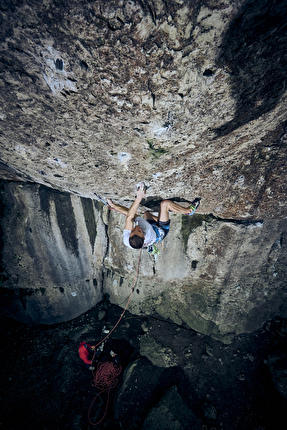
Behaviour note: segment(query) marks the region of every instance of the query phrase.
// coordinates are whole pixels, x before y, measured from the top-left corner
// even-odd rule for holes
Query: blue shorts
[[[165,222],[152,220],[147,219],[149,220],[146,220],[152,227],[155,230],[157,238],[156,237],[156,242],[163,240],[167,235],[169,231],[170,225],[170,220]]]

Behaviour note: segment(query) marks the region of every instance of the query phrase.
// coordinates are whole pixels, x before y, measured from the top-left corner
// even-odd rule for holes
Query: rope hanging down
[[[140,250],[137,267],[134,281],[127,303],[120,317],[115,325],[112,329],[107,335],[106,337],[105,337],[98,343],[94,346],[94,352],[93,357],[91,362],[91,366],[94,359],[96,351],[97,348],[108,338],[118,325],[123,317],[126,311],[131,298],[132,294],[134,290],[138,274],[140,261],[141,256],[142,248]]]
[[[109,401],[109,397],[110,389],[115,388],[118,383],[119,379],[117,378],[120,374],[123,368],[119,365],[114,365],[114,363],[108,361],[106,362],[98,364],[96,372],[93,372],[93,376],[94,378],[91,383],[91,384],[101,391],[94,397],[94,398],[89,408],[88,413],[88,419],[91,425],[96,426],[102,422],[106,415]],[[108,390],[108,394],[106,406],[104,414],[100,421],[93,423],[90,418],[90,412],[93,405],[98,396]],[[96,349],[108,338],[118,325],[123,317],[126,311],[135,287],[136,282],[138,274],[141,255],[142,249],[140,249],[139,257],[134,281],[131,292],[123,312],[115,325],[105,338],[102,339],[99,343],[95,345],[93,357],[91,361],[91,367],[95,357]]]
[[[109,361],[102,363],[98,363],[97,370],[93,374],[94,379],[91,382],[92,385],[96,387],[99,391],[94,398],[89,408],[88,413],[88,419],[91,425],[95,426],[101,423],[105,417],[107,412],[109,400],[109,394],[111,389],[116,387],[119,381],[118,377],[122,371],[122,367],[120,365],[116,365]],[[93,423],[90,418],[90,413],[93,405],[98,396],[108,390],[108,394],[107,401],[105,411],[103,416],[97,423]],[[134,282],[129,297],[123,312],[118,320],[110,332],[98,343],[94,347],[94,351],[93,356],[91,362],[91,366],[92,366],[95,356],[97,348],[108,338],[118,325],[123,317],[126,311],[130,301],[132,294],[134,290],[138,274],[142,249],[141,247],[139,254],[138,262]],[[95,192],[95,194],[109,209],[113,209],[99,196]]]
[[[107,336],[102,339],[99,343],[94,346],[94,352],[91,364],[91,366],[95,357],[96,349],[108,338],[118,325],[123,317],[126,311],[131,298],[132,294],[134,290],[138,274],[140,261],[141,256],[142,248],[140,250],[138,262],[134,281],[131,292],[124,310],[119,319],[113,328],[108,334]],[[97,194],[95,193],[94,193],[99,200],[110,209],[114,210],[117,212],[122,213],[117,210],[109,206],[107,202]]]

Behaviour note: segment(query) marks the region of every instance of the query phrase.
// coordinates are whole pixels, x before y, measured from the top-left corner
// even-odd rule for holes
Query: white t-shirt
[[[146,247],[153,244],[156,240],[156,234],[154,230],[150,224],[145,220],[142,217],[138,216],[135,220],[135,224],[139,226],[142,230],[144,234],[145,238],[143,246]],[[129,230],[124,230],[123,233],[123,243],[130,248],[135,249],[130,246],[129,242],[129,239],[131,231]]]

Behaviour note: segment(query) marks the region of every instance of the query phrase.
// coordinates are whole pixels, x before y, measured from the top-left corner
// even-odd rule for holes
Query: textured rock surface
[[[3,235],[1,286],[1,312],[26,323],[50,324],[69,320],[81,314],[89,309],[102,299],[102,263],[106,250],[107,242],[104,223],[101,218],[101,212],[96,209],[94,203],[90,200],[51,190],[45,187],[33,184],[24,186],[12,183],[2,185],[2,202],[5,206],[4,215],[2,219]]]
[[[144,249],[142,253],[139,274],[130,306],[134,313],[151,314],[155,312],[180,324],[184,322],[194,329],[225,341],[230,340],[235,334],[253,331],[274,315],[287,316],[286,302],[286,242],[283,238],[286,234],[286,220],[264,222],[233,222],[195,214],[191,217],[175,215],[171,215],[171,230],[164,242],[164,248],[155,261]],[[138,253],[128,249],[122,244],[122,231],[124,220],[112,211],[108,232],[110,242],[108,253],[105,259],[106,272],[104,282],[104,290],[110,294],[112,302],[123,305],[133,284],[138,257]]]
[[[166,393],[158,404],[157,407],[152,409],[149,413],[142,427],[143,430],[159,430],[163,428],[167,430],[187,430],[191,429],[198,430],[202,429],[202,425],[192,412],[184,403],[175,386],[173,386]]]
[[[122,427],[130,429],[136,429],[147,414],[151,405],[151,400],[163,371],[163,369],[152,365],[152,363],[147,359],[146,358],[133,362],[125,371],[123,378],[123,383],[118,391],[114,409],[116,421],[120,423]],[[136,399],[136,407],[132,400],[132,399]]]
[[[125,220],[123,216],[92,200],[50,189],[44,186],[2,181],[2,226],[3,244],[1,266],[2,311],[22,321],[41,323],[52,323],[69,320],[95,305],[106,292],[113,303],[124,307],[134,282],[139,252],[126,248],[122,241],[122,233]],[[156,260],[143,249],[135,289],[129,304],[129,309],[138,314],[158,314],[179,324],[184,323],[196,330],[227,342],[239,333],[253,331],[275,315],[287,317],[286,300],[286,220],[266,221],[227,221],[208,215],[195,214],[191,217],[172,214],[170,231]],[[141,341],[144,356],[152,341],[148,336]],[[176,359],[171,355],[166,366],[177,365]]]
[[[89,197],[94,197],[93,191],[122,201],[133,199],[135,181],[146,180],[153,196],[190,198],[202,196],[201,211],[227,218],[245,219],[276,218],[286,216],[286,94],[286,1],[248,0],[195,0],[95,1],[5,1],[0,6],[1,34],[0,92],[1,102],[1,160],[17,174],[36,182]],[[8,175],[6,166],[3,176]]]
[[[121,237],[124,220],[104,212],[110,246],[106,255],[107,238],[102,216],[85,197],[97,199],[94,193],[129,205],[134,197],[136,183],[144,179],[149,187],[145,207],[156,209],[161,198],[175,198],[179,201],[202,197],[199,214],[192,218],[172,216],[172,230],[165,243],[166,249],[154,263],[145,252],[142,256],[139,280],[130,305],[135,313],[157,313],[178,323],[184,322],[194,329],[227,341],[237,333],[252,331],[273,315],[286,316],[286,166],[287,119],[286,104],[286,1],[248,0],[214,0],[196,1],[180,0],[62,1],[4,0],[0,6],[0,113],[1,175],[4,179],[39,183],[33,195],[34,184],[14,189],[10,200],[21,213],[5,219],[5,235],[3,287],[23,291],[17,312],[26,318],[49,323],[73,317],[99,301],[104,267],[103,292],[109,293],[113,302],[121,305],[129,294],[137,262],[137,253],[124,248]],[[49,203],[49,216],[41,206],[41,193],[48,193],[43,185],[53,188]],[[92,248],[91,239],[95,232],[92,224],[96,220],[98,245]],[[73,292],[81,297],[75,308]],[[87,225],[86,212],[94,214]],[[35,296],[38,302],[29,312]],[[71,192],[70,197],[57,191]]]

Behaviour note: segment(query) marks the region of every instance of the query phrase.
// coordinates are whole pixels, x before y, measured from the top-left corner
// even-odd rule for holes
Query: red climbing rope
[[[94,397],[94,398],[89,408],[88,413],[88,419],[91,425],[95,426],[101,423],[106,416],[109,400],[109,394],[111,389],[116,387],[119,381],[118,377],[122,371],[122,367],[111,362],[108,361],[103,363],[98,363],[97,370],[93,374],[94,379],[91,382],[91,384],[101,391]],[[93,405],[98,396],[108,390],[107,401],[105,411],[103,417],[97,423],[93,423],[90,418],[90,412]],[[134,282],[124,310],[121,315],[117,322],[113,328],[99,343],[94,346],[94,353],[91,362],[91,367],[94,360],[97,348],[108,338],[118,325],[123,317],[126,311],[130,301],[132,294],[134,290],[138,274],[142,248],[140,250],[136,272]],[[108,208],[120,213],[117,209],[113,208],[106,203],[102,198],[95,193],[97,196]]]
[[[94,379],[91,382],[91,384],[101,391],[96,395],[91,404],[89,408],[88,414],[88,418],[91,425],[95,426],[101,423],[105,417],[107,412],[109,400],[109,394],[111,389],[116,387],[119,381],[118,377],[122,371],[122,367],[111,362],[107,361],[108,362],[100,363],[98,364],[97,369],[95,373],[93,372]],[[90,418],[91,409],[97,397],[105,391],[108,391],[105,411],[103,416],[97,423],[93,423]]]
[[[92,385],[95,386],[102,391],[106,390],[107,389],[115,388],[118,382],[117,376],[120,374],[122,369],[120,365],[116,365],[112,362],[108,361],[103,363],[99,363],[98,366],[97,370],[94,375],[94,380],[92,381]]]
[[[119,319],[113,328],[107,335],[107,336],[102,339],[99,343],[94,346],[94,352],[91,364],[91,366],[94,359],[97,347],[100,345],[108,338],[118,325],[123,317],[126,311],[131,298],[132,294],[134,290],[138,274],[140,261],[141,256],[142,248],[140,250],[138,262],[135,277],[134,282],[126,305],[123,312],[120,317]]]
[[[110,389],[115,388],[119,381],[117,377],[121,374],[122,368],[120,365],[115,365],[111,362],[98,363],[96,372],[93,372],[94,380],[90,383],[100,390],[93,400],[89,408],[88,415],[88,419],[91,425],[95,426],[101,423],[106,416],[109,400],[109,395]],[[104,414],[100,421],[93,423],[90,419],[90,412],[93,405],[97,397],[105,391],[108,391],[108,394],[106,406]],[[117,322],[113,328],[99,343],[94,346],[94,352],[93,357],[91,361],[91,367],[95,357],[96,349],[100,345],[108,338],[118,325],[123,317],[126,311],[135,287],[136,282],[138,274],[142,248],[140,250],[136,273],[133,285],[126,305],[120,317]]]

